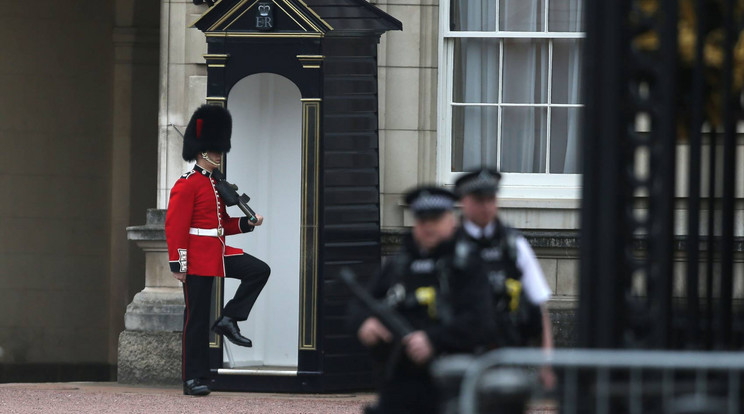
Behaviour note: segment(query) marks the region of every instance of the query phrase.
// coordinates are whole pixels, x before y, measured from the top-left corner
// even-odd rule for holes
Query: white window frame
[[[548,57],[548,103],[511,104],[493,103],[457,104],[453,102],[454,41],[448,39],[467,38],[480,38],[499,39],[502,43],[500,50],[499,85],[499,101],[501,101],[503,79],[503,39],[585,39],[585,32],[548,32],[547,27],[549,7],[545,6],[545,25],[543,32],[473,31],[450,31],[450,0],[440,0],[438,48],[438,87],[437,152],[437,182],[450,187],[462,172],[452,172],[452,106],[485,106],[498,107],[500,114],[503,107],[544,107],[563,108],[584,107],[584,104],[559,104],[551,103],[553,47],[553,41],[549,42]],[[563,174],[549,173],[549,163],[545,173],[503,173],[502,182],[499,196],[503,199],[559,199],[572,200],[579,199],[581,195],[581,174]],[[547,145],[550,149],[550,111],[547,112]],[[498,127],[500,131],[502,119],[500,115]],[[548,150],[547,157],[551,156]]]

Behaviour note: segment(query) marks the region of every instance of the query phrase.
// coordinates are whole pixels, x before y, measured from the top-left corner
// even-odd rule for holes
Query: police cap
[[[452,211],[457,197],[454,193],[443,188],[432,186],[422,186],[409,191],[405,195],[405,201],[416,219],[436,218],[449,211]]]
[[[470,194],[477,195],[485,195],[483,196],[493,195],[498,191],[501,174],[495,169],[484,168],[479,170],[467,173],[459,177],[455,183],[455,191],[460,198]]]

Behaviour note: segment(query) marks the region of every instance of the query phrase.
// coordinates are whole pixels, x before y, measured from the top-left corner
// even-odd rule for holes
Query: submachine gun
[[[404,319],[388,305],[372,297],[356,280],[356,276],[352,270],[348,268],[342,268],[339,275],[339,279],[348,287],[351,292],[371,314],[379,320],[392,334],[394,338],[394,344],[387,361],[384,372],[385,378],[390,378],[393,374],[396,366],[400,360],[403,348],[401,340],[410,333],[414,332],[415,329]],[[365,409],[365,414],[379,414],[375,407],[371,406]]]
[[[371,314],[377,318],[393,335],[398,341],[415,330],[411,325],[389,306],[380,301],[373,298],[356,280],[356,276],[352,270],[348,268],[344,268],[339,272],[340,280],[348,287],[351,292]]]
[[[230,206],[237,205],[246,215],[251,223],[257,223],[258,220],[255,213],[248,204],[251,198],[244,193],[242,195],[238,195],[238,186],[227,181],[223,173],[218,169],[214,169],[211,176],[217,181],[215,186],[226,206]]]

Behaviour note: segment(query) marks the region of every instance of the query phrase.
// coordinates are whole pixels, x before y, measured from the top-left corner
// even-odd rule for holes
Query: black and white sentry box
[[[205,33],[209,49],[205,57],[208,68],[207,103],[227,106],[234,118],[232,145],[224,166],[227,179],[251,197],[251,208],[266,217],[264,225],[252,234],[228,238],[228,243],[266,261],[272,267],[272,275],[247,321],[240,324],[241,332],[253,340],[253,348],[237,347],[212,334],[211,341],[215,390],[295,391],[320,392],[369,387],[372,379],[369,359],[346,327],[347,292],[334,282],[341,266],[352,266],[363,280],[379,270],[380,258],[377,50],[380,36],[388,30],[402,30],[402,23],[363,0],[221,0],[208,9],[193,25]],[[228,279],[215,284],[214,318],[237,288],[237,281]]]

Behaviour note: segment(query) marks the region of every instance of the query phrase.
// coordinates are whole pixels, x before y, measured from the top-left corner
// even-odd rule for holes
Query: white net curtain
[[[581,38],[577,35],[581,31],[582,0],[453,0],[450,19],[451,30],[465,32],[490,32],[478,37],[454,37],[452,108],[452,171],[466,171],[484,165],[498,165],[503,172],[530,173],[579,173],[578,146],[581,105]]]

